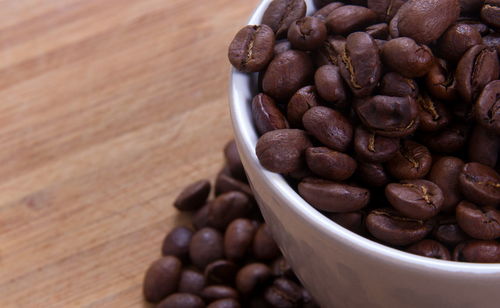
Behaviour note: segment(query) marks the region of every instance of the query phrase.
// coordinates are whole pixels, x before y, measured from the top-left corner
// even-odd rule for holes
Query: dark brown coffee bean
[[[464,165],[459,176],[459,185],[464,196],[470,201],[482,206],[498,206],[500,203],[500,175],[493,169],[485,165],[478,163],[472,162]]]
[[[380,83],[379,93],[383,95],[390,96],[396,96],[401,97],[410,96],[414,98],[418,97],[419,89],[417,83],[412,79],[407,78],[395,72],[390,72],[384,75]]]
[[[176,227],[169,232],[165,238],[163,242],[162,249],[162,253],[164,256],[168,255],[172,255],[177,257],[181,259],[187,259],[189,256],[189,246],[191,239],[193,235],[193,231],[186,227]]]
[[[342,181],[352,177],[357,165],[355,160],[346,154],[331,150],[325,147],[311,147],[306,150],[306,161],[309,168],[312,171],[316,174],[326,179],[337,181]]]
[[[379,20],[383,21],[388,22],[392,19],[401,6],[407,1],[405,0],[368,0],[367,3],[368,8],[374,11],[377,15]]]
[[[352,127],[347,118],[339,112],[330,108],[318,106],[310,109],[303,115],[303,124],[307,131],[326,146],[334,150],[345,152],[348,148],[351,142],[353,135]],[[280,160],[280,164],[285,163]]]
[[[490,32],[490,28],[484,23],[483,23],[479,20],[472,17],[460,17],[457,23],[464,24],[466,24],[476,29],[481,35],[481,36],[485,36],[489,34]],[[472,0],[475,1],[485,1],[483,0]],[[484,44],[484,40],[483,38],[483,42]]]
[[[201,293],[201,296],[207,304],[217,300],[231,298],[237,300],[238,300],[238,292],[233,288],[228,286],[222,285],[211,285],[213,286],[208,286],[203,289]]]
[[[198,296],[192,294],[186,293],[176,293],[169,296],[161,302],[155,307],[160,308],[204,308],[205,304],[202,299]]]
[[[404,215],[410,218],[426,220],[435,216],[439,213],[442,207],[444,199],[443,193],[437,185],[427,180],[407,180],[400,183],[392,183],[386,186],[385,190],[385,194],[390,204],[397,210]]]
[[[459,0],[460,5],[461,9],[461,15],[464,16],[474,16],[478,14],[483,4],[484,0]]]
[[[248,219],[244,218],[240,218],[231,222],[227,228],[224,237],[224,249],[226,258],[230,260],[239,260],[245,257],[246,253],[250,249],[256,230],[256,226]]]
[[[498,0],[486,0],[480,12],[481,20],[493,28],[497,30],[500,30],[500,1]]]
[[[388,25],[385,23],[378,23],[380,24],[375,24],[367,27],[364,31],[375,39],[379,39],[383,40],[387,39],[389,35],[388,30]]]
[[[459,158],[447,156],[441,158],[434,163],[429,174],[429,180],[439,186],[443,193],[444,198],[442,210],[448,212],[453,211],[458,203],[463,199],[459,188],[458,177],[465,163]]]
[[[143,293],[146,300],[150,302],[158,302],[160,301],[177,290],[178,285],[181,274],[182,264],[180,260],[173,256],[167,256],[159,259],[152,263],[146,272],[143,285]]]
[[[386,162],[394,157],[399,149],[399,140],[395,138],[391,138],[379,136],[376,134],[367,130],[361,126],[358,126],[355,131],[354,144],[354,148],[359,158],[364,161],[378,163]]]
[[[393,159],[390,160],[386,165],[388,172],[397,179],[405,180],[418,179],[423,178],[429,171],[432,165],[432,158],[428,149],[424,146],[412,141],[404,140],[400,149]]]
[[[310,204],[317,209],[328,212],[335,212],[339,213],[344,212],[350,212],[358,210],[366,206],[370,199],[370,191],[366,189],[345,184],[312,178],[305,178],[298,186],[299,194]]]
[[[500,80],[496,80],[487,84],[478,99],[475,105],[474,109],[474,113],[477,120],[479,124],[498,135],[500,135]]]
[[[262,93],[255,96],[252,102],[252,114],[255,125],[258,132],[261,135],[269,131],[280,129],[284,129],[288,128],[288,123],[285,117],[278,108],[276,104],[272,98]]]
[[[408,245],[422,240],[432,229],[432,225],[428,222],[420,220],[408,218],[401,215],[395,211],[390,209],[376,209],[369,213],[366,219],[366,225],[369,232],[377,239],[392,245],[401,246]]]
[[[215,194],[216,196],[232,191],[238,191],[243,193],[247,195],[251,200],[253,197],[253,193],[249,185],[243,182],[220,172],[216,179],[215,188]]]
[[[204,275],[197,271],[189,269],[184,269],[181,274],[177,291],[181,293],[188,293],[198,295],[200,295],[201,291],[205,287],[206,281]]]
[[[390,33],[393,38],[400,37],[410,37],[420,44],[428,44],[439,38],[450,25],[456,21],[460,13],[460,8],[458,0],[429,0],[425,1],[415,0],[410,0],[401,6],[390,23]]]
[[[191,261],[197,268],[203,269],[210,263],[219,259],[223,259],[223,238],[221,234],[216,230],[212,228],[207,228],[199,229],[193,236],[191,241],[190,246],[189,252]]]
[[[302,298],[302,291],[300,287],[292,281],[287,279],[279,278],[274,281],[273,285],[268,288],[265,292],[265,298],[267,302],[273,307],[286,308],[291,308],[298,307]]]
[[[358,164],[356,172],[357,179],[363,183],[370,187],[382,187],[389,183],[389,177],[384,168],[384,166],[380,163],[370,163],[359,161],[358,160]]]
[[[456,208],[456,216],[457,222],[461,229],[467,233],[467,234],[476,239],[487,240],[493,240],[500,237],[500,212],[493,207],[488,206],[481,208],[467,201],[461,201]]]
[[[274,240],[267,224],[263,223],[257,230],[254,237],[253,243],[253,247],[252,249],[254,257],[259,260],[271,260],[277,257],[280,253],[278,246]]]
[[[288,32],[288,39],[294,48],[296,49],[308,51],[314,50],[320,47],[323,43],[327,36],[327,29],[324,21],[319,18],[308,16],[295,21],[289,26]]]
[[[417,96],[417,100],[419,107],[419,124],[418,129],[425,132],[432,132],[437,131],[449,124],[451,120],[451,116],[444,105],[438,101],[429,96],[426,92],[422,91],[418,97]]]
[[[186,187],[179,195],[174,202],[174,206],[181,211],[191,211],[196,210],[202,207],[205,203],[210,192],[211,186],[209,180],[200,180]]]
[[[207,308],[239,308],[241,307],[239,303],[235,300],[230,298],[228,299],[221,299],[213,302],[208,305]]]
[[[208,222],[209,226],[219,229],[224,229],[235,219],[246,216],[251,210],[252,206],[249,199],[245,194],[238,191],[232,191],[220,195],[211,202],[208,213]]]
[[[498,54],[500,54],[500,33],[494,33],[487,35],[482,38],[483,40],[483,44],[484,44],[489,47],[493,47],[496,48]]]
[[[303,128],[302,122],[302,118],[305,112],[311,108],[317,106],[321,105],[321,99],[316,91],[316,87],[312,86],[307,86],[300,89],[292,96],[287,106],[287,118],[290,124],[294,128]]]
[[[224,148],[224,154],[225,160],[228,166],[232,176],[233,177],[239,180],[247,182],[246,174],[239,155],[236,143],[234,140],[232,140],[226,144]]]
[[[354,108],[361,122],[369,129],[379,135],[387,137],[401,137],[409,135],[415,131],[418,125],[418,106],[416,102],[412,97],[407,97],[374,96],[374,97],[363,99],[359,99],[354,102]]]
[[[291,278],[295,277],[293,270],[290,265],[286,260],[285,258],[281,256],[274,261],[271,266],[272,275],[276,277],[280,277]]]
[[[456,261],[468,262],[487,263],[500,263],[500,243],[493,241],[484,241],[476,240],[474,241],[468,241],[463,243],[456,246],[453,255],[453,260]]]
[[[326,216],[333,221],[343,227],[349,230],[358,234],[364,234],[365,232],[364,220],[365,216],[364,212],[360,211],[354,211],[356,212],[340,213],[327,213]]]
[[[238,272],[236,278],[236,288],[243,296],[247,296],[253,293],[257,289],[262,287],[262,284],[266,283],[271,277],[271,269],[266,265],[262,263],[250,263],[241,268]]]
[[[421,140],[431,151],[440,153],[445,154],[452,155],[462,150],[466,144],[466,139],[467,141],[469,127],[462,123],[455,123],[435,133],[428,134],[422,135]]]
[[[436,58],[432,67],[426,77],[426,83],[427,89],[432,96],[437,99],[448,101],[455,101],[458,97],[458,93],[456,81],[453,72],[448,69],[448,64],[442,59],[438,59]]]
[[[320,96],[326,101],[335,104],[341,103],[345,101],[347,97],[347,94],[345,89],[343,80],[340,74],[339,67],[332,65],[324,65],[319,68],[316,72],[314,77],[317,90]]]
[[[427,239],[416,243],[406,249],[407,252],[422,256],[438,259],[445,260],[451,260],[450,252],[447,248],[437,241]]]
[[[332,11],[328,16],[326,20],[327,27],[331,33],[340,34],[345,35],[355,31],[360,30],[364,28],[369,25],[374,23],[377,17],[375,13],[371,10],[367,8],[359,6],[350,5],[346,5],[338,8]]]
[[[241,29],[236,35],[229,47],[228,56],[230,62],[235,68],[243,72],[257,72],[263,70],[268,65],[272,58],[274,53],[275,36],[273,30],[269,27],[265,25],[248,25]]]
[[[469,137],[468,152],[468,156],[471,161],[480,163],[488,166],[494,168],[497,164],[498,158],[500,154],[500,137],[495,134],[490,132],[478,124],[473,130],[470,139]]]
[[[406,77],[410,78],[421,77],[427,74],[430,70],[433,64],[434,58],[431,50],[426,46],[417,44],[413,39],[406,37],[400,37],[388,41],[384,46],[381,54],[383,62],[392,70],[397,72]]]
[[[344,3],[340,2],[333,2],[323,6],[314,13],[313,16],[318,18],[324,21],[326,21],[326,19],[331,12],[336,9],[344,5]]]
[[[264,92],[275,99],[283,101],[288,99],[299,89],[307,85],[312,78],[314,72],[312,62],[308,54],[301,51],[290,50],[276,55],[269,65],[264,74],[262,85]]]
[[[338,62],[341,75],[349,86],[353,94],[358,97],[362,97],[369,96],[377,85],[381,75],[381,63],[378,48],[373,39],[369,34],[362,32],[356,32],[349,35],[346,41],[345,48],[339,56]],[[345,6],[336,10],[342,9],[349,6]]]
[[[456,74],[457,87],[463,99],[467,102],[472,102],[477,98],[483,89],[489,82],[498,78],[499,74],[499,62],[496,50],[485,45],[476,45],[468,50],[462,57],[457,65]]]
[[[440,38],[438,42],[438,49],[440,53],[445,59],[453,62],[457,62],[468,49],[474,46],[482,43],[482,38],[480,34],[476,29],[469,25],[465,24],[455,24],[448,28],[444,34]]]
[[[218,260],[208,264],[205,268],[204,274],[208,284],[225,284],[229,285],[233,284],[236,274],[238,270],[238,266],[231,261],[223,260]]]
[[[195,213],[192,218],[192,223],[196,230],[199,230],[203,228],[208,226],[208,213],[210,205],[210,201],[197,211]]]
[[[468,235],[463,232],[458,225],[454,216],[451,217],[439,219],[436,226],[433,231],[433,237],[438,241],[446,245],[450,246],[454,246],[460,243],[469,239]]]
[[[292,49],[291,44],[288,40],[284,40],[276,43],[274,47],[274,53],[275,55]]]
[[[296,129],[284,129],[271,131],[260,137],[257,143],[256,152],[258,158],[263,167],[273,172],[286,174],[302,170],[305,165],[305,150],[313,145],[304,131]]]
[[[305,16],[306,12],[306,3],[302,0],[276,0],[271,2],[269,6],[264,13],[262,20],[262,24],[267,25],[272,28],[278,37],[280,37],[287,33],[289,27],[294,21],[299,19]]]
[[[345,43],[346,39],[341,36],[337,35],[328,37],[328,39],[324,41],[323,46],[318,49],[314,54],[314,61],[317,67],[320,67],[324,65],[333,65],[338,66],[339,62],[338,61],[338,56],[344,51]]]

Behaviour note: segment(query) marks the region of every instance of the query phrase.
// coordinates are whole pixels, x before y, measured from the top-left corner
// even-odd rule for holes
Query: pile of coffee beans
[[[146,300],[153,303],[158,303],[157,307],[166,308],[237,308],[241,307],[260,308],[293,308],[297,307],[312,308],[317,307],[308,292],[303,288],[279,250],[262,218],[248,183],[234,142],[229,142],[225,148],[226,166],[219,172],[215,184],[215,197],[208,201],[212,184],[207,180],[200,180],[186,187],[175,200],[174,205],[179,211],[192,212],[192,226],[182,226],[172,229],[165,237],[162,248],[162,257],[151,264],[145,275],[143,291]]]
[[[499,74],[500,36],[500,0],[373,0],[343,1],[315,0],[317,11],[306,17],[306,3],[302,0],[273,0],[264,14],[261,25],[249,25],[240,30],[230,45],[228,55],[233,66],[241,72],[259,73],[259,93],[255,93],[251,106],[255,127],[260,136],[256,148],[257,157],[264,168],[283,175],[307,202],[337,223],[365,237],[415,254],[446,260],[486,263],[500,262],[500,159],[500,85]]]

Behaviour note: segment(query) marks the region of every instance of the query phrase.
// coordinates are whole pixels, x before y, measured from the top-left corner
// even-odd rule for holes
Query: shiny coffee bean
[[[377,14],[379,20],[383,21],[388,22],[392,19],[401,6],[407,1],[405,0],[367,0],[367,7],[372,10]]]
[[[246,216],[251,210],[252,206],[248,197],[248,196],[243,193],[236,191],[231,191],[217,196],[210,204],[208,212],[208,224],[212,227],[219,229],[225,229],[234,219]]]
[[[252,103],[252,114],[255,125],[259,134],[263,134],[269,131],[280,129],[284,129],[288,128],[288,123],[285,117],[278,108],[276,104],[272,98],[262,93],[261,93],[253,98]]]
[[[314,50],[320,47],[323,43],[327,36],[327,29],[324,21],[319,18],[308,16],[295,21],[289,26],[288,32],[288,39],[294,49],[310,51]]]
[[[219,173],[216,179],[215,188],[215,195],[217,196],[229,192],[233,191],[237,191],[241,192],[245,194],[251,199],[253,198],[253,193],[249,185],[241,181],[234,178],[223,173]]]
[[[368,162],[380,163],[385,162],[394,157],[399,149],[399,140],[396,138],[390,138],[381,136],[369,131],[361,126],[358,126],[355,131],[354,146],[355,151],[359,159]]]
[[[207,308],[239,308],[242,306],[236,300],[229,298],[227,299],[221,299],[213,302],[208,305]]]
[[[465,164],[459,176],[459,185],[462,192],[466,199],[480,206],[498,206],[500,203],[500,175],[493,169],[485,165],[473,162]]]
[[[290,280],[282,278],[277,278],[273,283],[265,292],[265,301],[273,307],[290,308],[297,307],[302,299],[302,290],[297,284]]]
[[[470,262],[485,263],[500,263],[500,243],[493,241],[485,241],[477,240],[475,241],[468,241],[460,244],[456,246],[452,257],[454,261]]]
[[[236,288],[243,296],[247,296],[251,294],[256,290],[262,287],[272,276],[271,269],[266,265],[262,263],[250,263],[241,268],[238,272],[236,278]]]
[[[365,7],[350,5],[344,5],[332,11],[328,16],[326,20],[327,27],[331,33],[346,35],[350,33],[355,31],[360,30],[373,23],[376,19],[376,14],[371,10]]]
[[[428,134],[422,135],[421,140],[431,151],[444,154],[452,155],[461,151],[465,147],[468,134],[469,127],[462,123],[455,123],[437,132]]]
[[[335,104],[341,103],[345,101],[347,97],[347,93],[338,67],[333,65],[324,65],[317,69],[314,77],[317,90],[320,96],[326,101]]]
[[[206,303],[210,303],[214,301],[222,299],[231,298],[237,300],[239,296],[238,297],[238,292],[233,288],[229,286],[221,285],[212,285],[206,287],[202,290],[200,295]]]
[[[204,308],[205,304],[199,296],[187,293],[176,293],[171,295],[166,298],[155,307],[159,308]]]
[[[237,69],[243,72],[257,72],[263,70],[268,65],[272,58],[274,53],[275,36],[273,30],[269,27],[265,25],[248,25],[239,31],[229,46],[228,57],[232,65]]]
[[[204,274],[208,284],[225,284],[230,285],[234,282],[236,274],[238,270],[238,266],[234,263],[230,261],[224,260],[218,260],[208,264],[205,268]]]
[[[410,96],[414,98],[418,97],[419,89],[417,83],[413,79],[407,78],[395,72],[389,72],[384,75],[380,83],[379,90],[379,94],[387,96],[396,96],[401,97]]]
[[[427,239],[416,243],[406,249],[407,252],[422,256],[438,259],[445,260],[451,260],[450,252],[447,248],[437,241]]]
[[[474,204],[467,201],[461,201],[456,208],[456,216],[457,222],[461,229],[467,233],[467,234],[476,239],[487,240],[493,240],[500,237],[500,212],[493,207],[488,206],[480,208]]]
[[[390,204],[397,210],[404,215],[410,218],[421,219],[425,220],[436,216],[441,210],[444,199],[443,193],[437,185],[427,180],[407,180],[400,183],[392,183],[386,186],[385,190],[385,194]]]
[[[176,227],[169,232],[165,238],[163,242],[162,249],[162,253],[164,256],[168,255],[172,255],[177,257],[182,260],[188,259],[189,255],[189,246],[191,239],[193,235],[193,231],[186,227]]]
[[[269,228],[266,223],[262,223],[256,232],[253,240],[252,251],[255,258],[259,260],[271,260],[277,257],[280,253],[279,249],[276,243],[273,238]]]
[[[448,246],[455,246],[461,242],[465,241],[469,239],[468,235],[464,233],[458,225],[454,216],[453,217],[443,218],[439,219],[433,231],[433,237],[438,241]]]
[[[346,154],[332,150],[325,147],[311,147],[306,150],[306,162],[310,170],[323,178],[335,181],[342,181],[350,178],[353,174],[357,166],[357,164],[355,160]]]
[[[436,58],[433,65],[427,75],[425,82],[427,89],[431,96],[437,99],[447,101],[455,101],[458,97],[458,93],[456,81],[455,77],[453,73],[449,68],[449,66],[445,60]]]
[[[482,43],[482,38],[480,33],[476,29],[469,25],[465,24],[454,24],[446,30],[446,31],[440,38],[438,42],[438,49],[441,55],[447,60],[453,62],[457,62],[468,49],[474,46]]]
[[[340,213],[330,213],[326,214],[327,217],[336,223],[345,228],[349,230],[358,234],[364,234],[365,232],[364,220],[365,216],[364,212],[360,211],[354,211],[356,212]]]
[[[194,270],[188,269],[184,269],[181,274],[178,286],[177,292],[184,293],[188,293],[198,295],[200,295],[202,289],[205,287],[206,283],[205,276],[199,272]]]
[[[210,192],[211,186],[209,180],[200,180],[186,187],[179,195],[174,202],[174,206],[181,211],[191,211],[196,210],[202,207],[205,203]]]
[[[337,35],[335,36],[331,36],[327,38],[324,42],[322,46],[314,53],[314,61],[317,67],[320,67],[324,65],[333,65],[338,66],[339,62],[338,56],[343,52],[345,45],[346,39],[341,36]]]
[[[356,174],[357,179],[367,186],[372,187],[382,187],[388,184],[390,180],[389,176],[385,170],[384,166],[380,163],[370,163],[358,161],[357,165]]]
[[[487,84],[484,88],[475,105],[474,110],[475,118],[477,119],[478,123],[497,135],[500,135],[500,80],[496,80]]]
[[[418,129],[425,132],[430,132],[437,131],[441,129],[449,124],[451,120],[451,116],[445,106],[440,102],[434,99],[425,92],[421,92],[417,99],[417,102],[419,106],[419,124]]]
[[[465,163],[461,159],[454,157],[448,156],[441,158],[434,163],[429,174],[428,179],[432,182],[439,186],[443,193],[444,199],[442,207],[442,211],[448,212],[453,211],[458,203],[462,200],[462,196],[460,190],[458,182],[458,178]]]
[[[344,3],[340,2],[332,2],[320,7],[313,15],[313,16],[318,18],[324,21],[326,21],[326,19],[331,12],[339,7],[344,5]],[[319,7],[318,4],[317,7]]]
[[[302,118],[305,112],[311,108],[322,104],[321,98],[319,96],[315,86],[307,86],[298,90],[292,97],[289,102],[287,106],[287,118],[292,128],[303,128],[302,122]]]
[[[421,77],[427,74],[430,70],[433,64],[434,58],[432,52],[428,46],[417,44],[413,39],[406,37],[400,37],[388,41],[384,46],[381,54],[383,63],[389,67],[390,69],[399,73],[405,77],[410,78]]]
[[[197,231],[193,236],[190,245],[189,253],[191,261],[194,265],[200,269],[204,269],[210,263],[219,259],[222,259],[224,251],[223,248],[223,238],[221,234],[215,229],[206,227]]]
[[[495,134],[490,132],[480,125],[476,125],[472,132],[470,139],[469,137],[468,152],[468,156],[471,162],[477,162],[488,166],[493,168],[497,165],[498,159],[500,155],[500,137]]]
[[[158,302],[169,295],[176,291],[181,274],[182,264],[180,260],[173,256],[167,256],[159,259],[152,263],[146,272],[143,285],[143,294],[145,299],[150,302]]]
[[[485,0],[482,8],[480,12],[481,20],[483,21],[491,27],[497,30],[497,31],[500,30],[500,1],[498,0]]]
[[[224,250],[226,258],[230,260],[239,260],[243,259],[252,246],[252,242],[256,231],[256,227],[253,222],[248,219],[244,218],[236,219],[229,224],[226,230],[224,237]]]
[[[497,49],[497,53],[500,54],[500,33],[496,32],[498,33],[494,33],[484,36],[482,39],[484,44],[489,47],[493,47]]]
[[[239,154],[235,140],[232,140],[226,144],[224,148],[224,154],[225,160],[229,168],[232,177],[242,181],[247,182],[246,174],[245,173]]]
[[[276,55],[292,49],[291,43],[287,40],[283,40],[276,43],[274,47],[274,55]]]
[[[294,21],[299,19],[305,16],[306,12],[306,3],[302,0],[276,0],[271,2],[269,6],[264,13],[262,20],[262,24],[267,25],[275,32],[278,37],[281,37],[287,33],[289,27]]]
[[[383,40],[387,39],[389,35],[388,28],[388,24],[384,23],[378,23],[380,24],[376,24],[366,27],[365,32],[375,39],[383,39]]]
[[[397,179],[406,180],[423,178],[429,171],[432,165],[432,158],[430,153],[426,147],[415,142],[407,140],[405,140],[402,144],[400,149],[393,159],[390,160],[386,165],[388,172]]]

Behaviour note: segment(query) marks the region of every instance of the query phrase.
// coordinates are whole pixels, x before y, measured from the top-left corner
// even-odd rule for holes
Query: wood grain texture
[[[199,178],[212,178],[222,165],[222,147],[232,136],[227,105],[227,88],[228,76],[227,45],[257,4],[257,0],[213,0],[206,2],[179,0],[63,0],[46,1],[24,0],[0,0],[0,170],[0,307],[136,307],[147,306],[142,299],[141,286],[144,272],[150,263],[160,255],[161,242],[168,229],[188,219],[172,209],[171,203],[182,187]]]

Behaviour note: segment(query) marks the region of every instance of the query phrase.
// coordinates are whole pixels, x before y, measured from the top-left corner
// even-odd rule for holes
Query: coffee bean
[[[238,269],[237,265],[230,261],[224,260],[217,260],[207,265],[205,268],[204,274],[206,278],[208,284],[225,284],[229,285],[233,284]]]
[[[426,77],[426,85],[427,89],[432,96],[437,99],[441,100],[450,101],[455,101],[458,97],[458,93],[456,81],[453,72],[449,68],[448,64],[445,60],[436,58],[433,65],[430,70]]]
[[[326,19],[331,12],[336,9],[344,5],[344,3],[340,2],[333,2],[323,6],[314,13],[313,16],[318,18],[324,21],[326,21]]]
[[[332,33],[345,35],[355,31],[360,30],[371,24],[375,21],[377,17],[375,13],[371,10],[365,7],[350,5],[345,5],[340,7],[339,7],[331,12],[326,19],[326,23],[329,30]]]
[[[499,18],[500,14],[500,1],[498,0],[485,0],[482,8],[480,14],[482,22],[483,21],[487,24],[493,28],[497,29],[495,30],[500,30],[500,22]]]
[[[204,275],[197,271],[190,269],[184,269],[181,274],[177,291],[181,293],[188,293],[198,295],[200,295],[201,291],[206,285],[206,281]]]
[[[465,163],[459,158],[447,156],[441,158],[434,163],[428,176],[429,180],[437,185],[442,190],[444,198],[442,208],[442,210],[448,212],[453,211],[458,203],[463,199],[459,187],[458,178]]]
[[[328,212],[350,212],[358,210],[366,206],[370,199],[370,194],[369,190],[363,188],[335,182],[312,178],[303,179],[298,186],[299,194],[310,204],[317,209]]]
[[[193,235],[193,231],[186,227],[176,227],[169,232],[165,238],[163,242],[162,249],[162,253],[164,256],[168,255],[172,255],[184,260],[189,257],[189,246],[191,239]]]
[[[292,49],[291,43],[287,40],[283,40],[283,41],[276,42],[275,46],[274,47],[274,54],[276,55]]]
[[[264,74],[262,85],[264,92],[279,101],[282,100],[287,100],[299,89],[307,85],[312,78],[314,73],[311,59],[305,52],[293,50],[290,50],[276,55],[269,65]]]
[[[400,37],[408,37],[413,39],[420,44],[428,44],[439,38],[450,25],[456,21],[460,13],[460,8],[458,0],[428,0],[424,1],[418,0],[410,0],[403,4],[400,8],[390,22],[390,33],[393,38]]]
[[[500,155],[500,138],[495,134],[490,132],[478,124],[473,130],[470,139],[469,137],[468,152],[468,156],[471,161],[480,163],[488,166],[494,168],[497,164],[498,158]]]
[[[238,292],[233,288],[228,286],[222,285],[212,285],[204,288],[201,293],[201,297],[204,299],[206,303],[210,303],[217,300],[231,298],[237,300],[238,298]]]
[[[478,99],[475,106],[474,112],[478,123],[497,135],[500,135],[500,99],[499,101],[500,93],[500,80],[496,80],[487,84]]]
[[[417,100],[419,107],[419,125],[418,129],[425,132],[432,132],[437,131],[441,129],[449,124],[451,120],[451,116],[444,105],[438,101],[429,96],[426,92],[422,91],[417,98]]]
[[[233,177],[239,180],[247,182],[246,174],[239,155],[236,143],[234,140],[232,140],[226,144],[224,148],[224,154],[225,160],[228,166],[232,176]]]
[[[179,195],[174,202],[174,206],[179,210],[184,211],[192,211],[198,209],[204,205],[209,194],[211,186],[209,180],[200,180],[186,187]]]
[[[464,24],[466,24],[472,27],[478,31],[481,35],[481,36],[485,36],[489,34],[490,32],[490,28],[484,23],[479,20],[472,17],[460,17],[457,23]],[[474,1],[479,1],[483,2],[485,0],[471,0]],[[484,42],[484,37],[483,39],[483,44]],[[479,4],[482,5],[482,4],[483,3]]]
[[[306,161],[309,168],[312,171],[323,178],[335,181],[342,181],[352,177],[357,165],[355,160],[348,155],[323,147],[311,147],[306,150]]]
[[[262,166],[271,171],[284,174],[299,171],[305,166],[305,150],[312,145],[307,135],[304,131],[296,129],[285,129],[281,130],[276,130],[268,132],[259,138],[256,148],[256,154]]]
[[[445,260],[451,260],[450,252],[447,248],[437,241],[427,239],[416,243],[406,249],[407,252],[422,256],[438,259]]]
[[[201,298],[195,295],[187,293],[176,293],[169,296],[157,305],[157,308],[204,308],[205,304]]]
[[[395,72],[389,72],[384,75],[380,83],[379,93],[386,96],[396,96],[401,97],[410,96],[414,98],[418,97],[419,89],[417,83],[412,79],[407,78]]]
[[[399,140],[395,138],[391,138],[380,136],[367,130],[361,126],[358,126],[355,131],[354,144],[354,148],[358,157],[359,158],[367,162],[381,163],[389,160],[394,157],[399,149]]]
[[[150,302],[158,302],[174,292],[177,288],[181,273],[182,265],[181,261],[177,258],[173,256],[167,256],[159,259],[152,263],[146,272],[143,285],[143,293],[146,300]]]
[[[432,225],[428,222],[421,220],[413,219],[405,217],[393,210],[389,209],[376,209],[369,213],[366,219],[366,226],[368,230],[375,238],[391,245],[402,246],[418,242],[424,238],[432,229]]]
[[[327,36],[327,29],[324,21],[319,18],[308,16],[295,21],[289,26],[288,32],[288,39],[294,48],[296,49],[308,51],[314,50],[320,47],[323,43]]]
[[[251,199],[253,199],[253,193],[249,185],[243,182],[220,172],[216,179],[215,188],[215,195],[217,196],[227,192],[236,191],[242,192],[246,195]]]
[[[356,172],[356,176],[361,182],[370,187],[382,187],[389,183],[390,179],[384,167],[381,163],[370,163],[359,161],[358,160]]]
[[[324,42],[322,46],[314,53],[313,59],[317,67],[320,67],[324,65],[333,65],[338,66],[339,62],[337,57],[344,51],[345,43],[346,39],[341,36],[337,35],[335,36],[331,36],[327,38]]]
[[[192,223],[196,230],[199,230],[203,228],[208,226],[208,213],[210,205],[210,201],[197,211],[195,213],[192,218]]]
[[[392,19],[401,6],[407,1],[405,0],[368,0],[367,3],[368,8],[374,11],[377,15],[379,20],[383,21],[388,22]]]
[[[253,245],[252,249],[254,257],[259,260],[271,260],[277,257],[280,253],[279,249],[276,243],[273,238],[271,233],[267,225],[263,222],[257,230],[254,237],[253,241]]]
[[[226,258],[230,260],[239,260],[243,258],[249,250],[251,246],[256,230],[256,226],[249,219],[243,218],[239,218],[241,219],[236,219],[230,223],[226,230],[224,237],[224,250]]]
[[[213,302],[208,305],[207,308],[239,308],[241,307],[239,303],[235,300],[230,298],[228,299],[221,299]]]
[[[468,135],[469,127],[462,123],[455,123],[437,132],[429,134],[423,134],[420,138],[425,145],[432,151],[440,153],[445,154],[451,155],[461,151],[465,146]]]
[[[365,232],[364,220],[365,216],[364,212],[360,211],[354,211],[356,212],[340,213],[328,213],[326,216],[333,221],[343,227],[349,230],[358,234],[364,234]]]
[[[429,72],[433,64],[434,58],[431,50],[426,46],[417,44],[413,39],[406,37],[400,37],[388,41],[384,46],[381,54],[382,60],[390,69],[399,73],[405,77],[412,78],[425,76]]]
[[[432,165],[432,158],[427,148],[413,141],[405,140],[402,144],[400,149],[393,159],[390,160],[386,165],[388,172],[397,179],[405,180],[418,179],[423,178],[429,171]]]
[[[255,125],[259,134],[263,134],[269,131],[280,129],[284,129],[288,128],[288,124],[285,117],[278,108],[276,104],[272,98],[262,93],[255,96],[252,102],[252,114]]]
[[[381,63],[378,48],[373,39],[369,34],[362,32],[356,32],[349,35],[346,41],[345,48],[339,56],[338,64],[340,68],[340,72],[345,81],[349,86],[353,94],[358,97],[362,97],[369,96],[377,85],[381,75]],[[342,9],[349,6],[343,6],[336,10]]]
[[[438,42],[438,49],[440,53],[445,59],[453,62],[457,62],[468,49],[474,46],[482,43],[482,38],[480,33],[476,29],[469,25],[465,24],[455,24],[448,28],[444,34],[440,38]]]
[[[400,183],[392,183],[386,186],[385,190],[385,194],[390,204],[397,210],[404,215],[410,218],[425,220],[435,216],[440,212],[444,199],[443,193],[437,185],[427,180],[407,180]]]
[[[299,19],[305,16],[306,12],[306,3],[302,0],[276,0],[271,2],[269,6],[264,13],[262,20],[262,24],[267,25],[272,28],[278,37],[280,37],[287,33],[289,27],[294,21]]]
[[[320,96],[326,101],[335,104],[339,104],[343,103],[347,99],[347,95],[343,81],[339,71],[339,67],[332,65],[324,65],[317,69],[314,77],[317,90]]]
[[[272,275],[276,277],[282,277],[289,278],[291,279],[295,277],[295,274],[293,272],[293,270],[290,265],[286,260],[283,256],[279,257],[272,263],[271,268]]]
[[[477,204],[480,206],[498,206],[500,203],[500,175],[493,169],[485,165],[473,162],[465,164],[459,176],[459,185],[462,193],[468,200]]]
[[[272,307],[289,308],[297,307],[302,299],[302,291],[300,287],[292,281],[287,279],[279,278],[274,281],[273,285],[266,290],[264,295],[266,300]]]
[[[306,111],[313,107],[318,106],[322,103],[320,98],[314,86],[307,86],[300,89],[292,96],[287,106],[287,118],[290,124],[294,128],[303,128],[302,121],[303,116]]]
[[[388,30],[388,25],[385,23],[378,23],[380,24],[376,24],[366,27],[365,32],[375,39],[380,39],[384,40],[388,38],[389,35]]]
[[[484,44],[489,47],[493,47],[497,49],[497,53],[500,54],[500,33],[494,33],[487,35],[482,38]]]
[[[464,233],[458,225],[454,216],[452,217],[447,217],[439,219],[433,231],[433,237],[438,241],[446,245],[451,246],[455,246],[461,242],[465,241],[469,239],[468,235]]]
[[[232,191],[220,195],[211,202],[209,208],[207,221],[209,226],[219,229],[225,229],[230,222],[237,218],[243,217],[251,211],[251,205],[248,197],[243,193],[236,191]]]
[[[468,262],[487,263],[500,263],[500,243],[493,241],[483,241],[477,240],[475,241],[471,241],[465,242],[456,246],[453,255],[453,260],[456,261]]]
[[[257,72],[263,70],[269,63],[273,57],[275,40],[273,29],[265,25],[249,25],[241,29],[236,35],[229,47],[228,57],[232,65],[237,69],[243,72]]]
[[[481,208],[467,201],[461,201],[456,208],[456,217],[458,224],[462,230],[475,239],[488,240],[493,240],[500,237],[500,212],[493,207],[488,206]]]
[[[221,234],[216,230],[212,228],[207,227],[197,231],[193,236],[190,245],[189,253],[190,255],[191,261],[197,268],[203,269],[210,263],[219,259],[223,258],[223,239]]]
[[[236,288],[243,296],[247,296],[253,293],[257,289],[262,287],[271,277],[271,272],[270,268],[266,265],[262,263],[250,263],[241,268],[238,272],[236,278]]]

